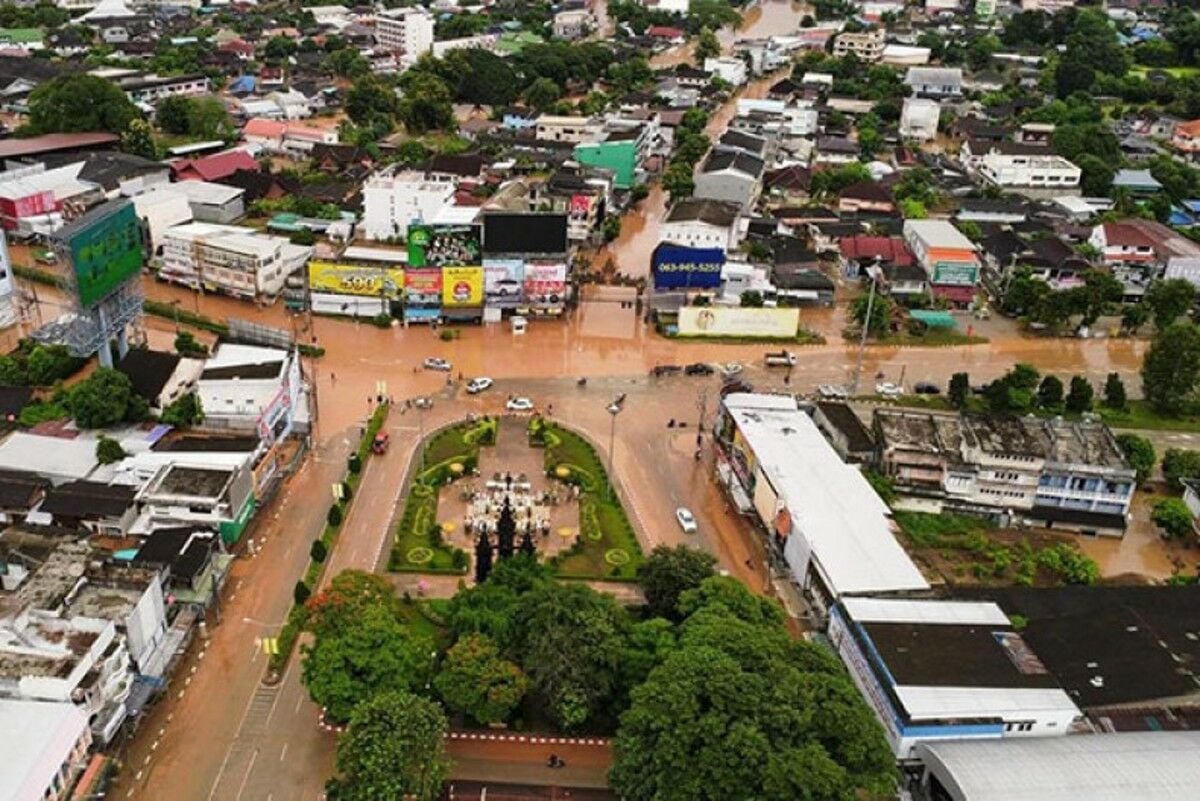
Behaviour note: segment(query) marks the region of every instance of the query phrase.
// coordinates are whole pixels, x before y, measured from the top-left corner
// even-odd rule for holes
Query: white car
[[[818,387],[818,393],[822,398],[831,399],[840,399],[848,397],[848,393],[843,387],[829,384],[823,384]]]
[[[530,398],[524,397],[514,397],[508,399],[506,403],[506,410],[517,412],[532,411],[534,408],[534,403]]]
[[[436,357],[428,357],[423,362],[423,369],[430,370],[448,372],[452,371],[452,365],[448,360]]]
[[[877,394],[887,397],[894,398],[903,395],[904,391],[902,387],[892,382],[883,382],[876,385],[876,390]]]
[[[433,404],[432,398],[424,396],[413,399],[412,403],[415,408],[425,410],[432,408]]]
[[[478,394],[492,387],[493,381],[490,377],[483,376],[470,379],[466,385],[466,391],[470,394]]]
[[[680,507],[675,510],[676,518],[682,530],[686,533],[695,533],[697,530],[697,522],[692,512],[687,507]]]

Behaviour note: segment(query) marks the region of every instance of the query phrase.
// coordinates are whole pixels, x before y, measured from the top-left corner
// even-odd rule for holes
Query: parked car
[[[448,372],[452,371],[452,365],[449,361],[442,358],[434,357],[428,357],[423,362],[423,368],[429,370]]]
[[[657,365],[651,369],[651,375],[655,377],[660,377],[675,374],[681,372],[682,368],[677,365],[664,364],[662,365]]]
[[[932,395],[936,395],[941,394],[941,388],[936,384],[931,382],[921,381],[914,384],[914,390],[917,394]]]
[[[466,391],[470,394],[478,394],[492,387],[494,381],[489,377],[482,376],[470,379],[466,385]]]
[[[846,398],[850,395],[847,390],[841,386],[829,384],[823,384],[818,386],[818,393],[822,398],[829,399],[842,399]]]
[[[737,379],[727,380],[722,384],[720,391],[722,397],[729,394],[738,393],[753,393],[754,389],[752,384],[744,380]]]
[[[534,410],[534,403],[529,397],[511,397],[506,402],[506,409],[509,411],[520,412]]]
[[[685,507],[678,507],[675,512],[675,516],[682,530],[686,533],[695,533],[697,530],[697,523],[695,518],[691,511]]]
[[[689,376],[705,376],[712,375],[715,371],[713,367],[706,363],[694,363],[686,366],[684,369],[685,374]]]
[[[876,385],[876,393],[885,397],[893,398],[898,397],[904,394],[903,388],[892,382],[882,382]]]
[[[791,367],[795,365],[797,360],[795,354],[786,350],[766,353],[764,359],[767,366],[784,366]]]

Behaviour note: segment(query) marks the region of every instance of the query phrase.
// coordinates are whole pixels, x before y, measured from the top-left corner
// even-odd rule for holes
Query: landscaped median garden
[[[327,523],[319,539],[313,541],[310,550],[310,562],[302,580],[297,582],[294,589],[294,604],[278,637],[278,646],[271,655],[269,663],[269,674],[278,677],[286,666],[296,641],[304,625],[305,603],[319,583],[328,555],[332,548],[358,488],[365,465],[372,454],[372,443],[386,422],[391,405],[385,403],[378,406],[369,421],[356,451],[348,459],[346,476],[341,485],[341,497],[332,504],[327,513]]]
[[[602,461],[593,446],[580,435],[541,417],[533,417],[529,425],[529,441],[531,446],[544,448],[546,475],[579,488],[580,527],[578,537],[570,549],[552,558],[549,563],[558,577],[567,578],[634,580],[643,556],[634,531],[622,505],[616,495]]]
[[[527,434],[530,447],[544,449],[544,474],[556,481],[578,489],[579,529],[571,548],[546,560],[548,565],[559,578],[633,581],[644,558],[632,526],[609,481],[604,465],[594,447],[581,435],[539,416],[530,420]],[[395,536],[389,564],[391,571],[433,574],[466,574],[470,559],[466,551],[444,542],[445,522],[438,519],[438,494],[444,486],[478,472],[480,448],[495,444],[501,421],[495,417],[453,424],[435,433],[424,445],[422,466],[414,477]]]
[[[438,519],[438,494],[442,487],[464,476],[477,473],[480,447],[495,445],[499,426],[499,418],[485,417],[477,420],[455,423],[433,434],[424,444],[419,469],[412,482],[401,519],[397,529],[389,562],[389,570],[403,572],[464,574],[469,564],[467,552],[444,543],[442,524]]]

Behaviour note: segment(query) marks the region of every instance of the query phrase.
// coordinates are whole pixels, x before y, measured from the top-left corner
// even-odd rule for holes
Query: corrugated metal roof
[[[1166,801],[1193,801],[1200,787],[1200,732],[1140,732],[1130,733],[1002,740],[925,742],[916,745],[916,755],[927,764],[956,801]]]

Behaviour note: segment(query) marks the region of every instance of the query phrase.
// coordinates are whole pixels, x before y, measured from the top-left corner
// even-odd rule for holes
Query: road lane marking
[[[285,759],[287,752],[289,744],[285,742],[282,748],[282,750],[279,758],[281,762]]]
[[[235,801],[240,801],[249,778],[252,773],[258,753],[257,747],[252,754],[248,768],[239,788]]]

